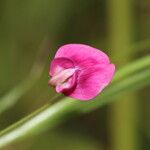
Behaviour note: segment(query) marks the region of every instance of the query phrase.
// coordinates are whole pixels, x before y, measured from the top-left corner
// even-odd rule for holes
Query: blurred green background
[[[54,90],[48,86],[48,74],[49,64],[59,46],[69,43],[83,43],[101,49],[109,55],[112,61],[116,66],[116,70],[129,63],[148,54],[150,47],[150,1],[146,0],[68,0],[1,0],[0,3],[0,97],[6,95],[10,90],[19,85],[25,85],[26,94],[24,94],[4,112],[0,115],[0,128],[1,130],[20,119],[51,100],[56,94]],[[121,100],[99,109],[88,114],[70,118],[64,123],[45,133],[17,142],[6,147],[5,150],[83,150],[146,150],[150,149],[150,112],[149,89],[145,88],[137,92],[125,94],[116,98]]]

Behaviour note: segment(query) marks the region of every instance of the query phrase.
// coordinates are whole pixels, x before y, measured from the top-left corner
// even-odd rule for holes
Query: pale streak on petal
[[[72,69],[66,69],[53,76],[50,80],[49,83],[50,84],[53,86],[61,85],[62,84],[74,74],[76,70],[75,68],[70,68]]]

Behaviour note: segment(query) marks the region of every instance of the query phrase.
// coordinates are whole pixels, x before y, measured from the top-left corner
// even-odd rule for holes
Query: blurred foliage
[[[0,83],[0,97],[3,97],[15,87],[30,77],[34,78],[35,74],[41,72],[36,81],[31,87],[30,82],[29,83],[29,89],[23,94],[19,98],[18,102],[12,107],[1,115],[0,124],[0,128],[1,130],[25,116],[46,103],[53,97],[55,93],[53,89],[48,87],[47,83],[49,78],[48,73],[49,63],[57,49],[61,45],[68,43],[85,43],[104,50],[110,56],[112,61],[116,63],[117,69],[123,66],[122,60],[111,46],[110,41],[112,34],[110,31],[112,24],[110,24],[110,14],[112,13],[108,6],[111,0],[104,1],[102,0],[34,0],[1,0],[0,3]],[[106,106],[91,113],[73,118],[65,123],[60,125],[53,130],[38,136],[13,144],[5,148],[5,150],[19,150],[50,149],[57,150],[61,148],[67,150],[67,148],[72,150],[76,149],[87,150],[107,150],[112,149],[112,137],[110,132],[111,120],[112,122],[110,106]],[[137,1],[133,0],[131,4],[132,6],[132,20],[132,40],[131,46],[135,47],[127,50],[123,47],[124,53],[126,57],[126,51],[129,51],[130,62],[148,54],[150,47],[150,18],[150,1]],[[150,146],[150,121],[149,116],[150,112],[149,107],[149,88],[142,88],[136,95],[135,105],[138,105],[138,110],[136,123],[139,124],[137,131],[138,132],[139,150],[147,150]],[[34,64],[38,64],[35,70],[33,70]],[[44,69],[40,72],[41,64]],[[116,14],[121,15],[121,12],[116,12]]]

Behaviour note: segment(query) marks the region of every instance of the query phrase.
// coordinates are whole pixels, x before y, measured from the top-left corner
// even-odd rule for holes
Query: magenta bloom
[[[115,68],[114,64],[111,64],[107,55],[103,52],[95,48],[82,44],[68,44],[59,48],[55,56],[50,65],[50,69],[49,74],[51,77],[49,84],[55,87],[58,93],[62,93],[73,98],[75,98],[81,100],[88,100],[92,99],[98,95],[110,82],[111,81],[115,71]]]

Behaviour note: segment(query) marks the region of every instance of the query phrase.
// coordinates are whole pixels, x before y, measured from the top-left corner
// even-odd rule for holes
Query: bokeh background
[[[0,128],[1,130],[25,116],[51,100],[56,94],[54,90],[48,86],[48,70],[50,61],[53,57],[59,46],[69,43],[84,43],[101,49],[109,55],[113,63],[115,63],[117,69],[143,56],[147,55],[150,49],[150,1],[146,0],[57,0],[1,0],[0,3],[0,98],[5,95],[15,87],[19,85],[24,85],[27,92],[20,97],[19,100],[10,104],[10,108],[1,114],[0,119]],[[150,112],[149,89],[147,87],[137,92],[121,95],[115,102],[101,108],[85,115],[70,117],[65,122],[54,128],[42,134],[17,142],[6,147],[5,150],[83,150],[146,150],[150,149]],[[26,87],[26,82],[28,82]]]

